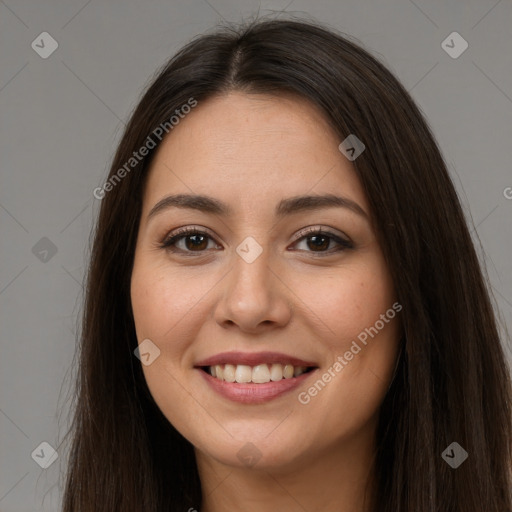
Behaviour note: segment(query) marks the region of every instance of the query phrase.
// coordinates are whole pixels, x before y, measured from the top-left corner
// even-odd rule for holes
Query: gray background
[[[0,0],[1,68],[0,82],[2,185],[0,190],[1,254],[0,297],[1,316],[0,401],[0,511],[59,510],[65,466],[63,439],[66,430],[76,327],[82,299],[82,283],[89,247],[89,235],[99,204],[92,191],[103,182],[123,126],[154,71],[192,37],[213,27],[220,20],[237,21],[258,11],[281,10],[311,16],[353,36],[397,74],[425,114],[439,142],[477,240],[478,236],[485,250],[477,249],[486,264],[503,327],[512,325],[512,231],[510,227],[512,205],[511,139],[512,129],[512,4],[505,0],[414,0],[367,1],[297,0],[270,1],[198,0],[179,2],[137,0],[102,2],[97,0],[47,1]],[[44,440],[57,449],[61,456],[47,469],[41,469],[30,455]],[[455,30],[470,44],[458,58],[451,58],[440,44]],[[46,31],[58,42],[58,49],[45,60],[30,46],[34,40],[41,45],[39,34]],[[462,46],[447,40],[457,50]],[[509,344],[506,355],[512,360]]]

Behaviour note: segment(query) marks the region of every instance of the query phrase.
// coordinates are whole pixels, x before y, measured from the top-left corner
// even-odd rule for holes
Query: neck
[[[375,430],[372,428],[340,443],[335,447],[331,446],[313,457],[308,454],[285,466],[273,466],[246,468],[225,465],[201,452],[196,451],[203,496],[202,512],[223,512],[227,510],[244,510],[244,512],[259,512],[263,510],[285,510],[291,512],[370,512],[374,510],[375,482],[373,468],[375,446],[374,441]]]

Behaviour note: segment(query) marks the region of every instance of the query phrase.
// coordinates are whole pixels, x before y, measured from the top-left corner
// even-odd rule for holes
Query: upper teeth
[[[266,383],[272,381],[278,381],[284,378],[286,379],[299,376],[306,371],[307,367],[299,366],[276,364],[266,365],[268,364],[261,364],[253,367],[246,365],[238,365],[227,364],[223,365],[209,366],[209,373],[214,377],[227,382],[248,383]]]

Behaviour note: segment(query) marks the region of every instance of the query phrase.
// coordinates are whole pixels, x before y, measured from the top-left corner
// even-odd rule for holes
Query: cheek
[[[186,425],[193,421],[192,415],[196,412],[197,406],[184,384],[183,369],[188,367],[189,361],[188,349],[205,319],[201,318],[205,313],[201,300],[212,286],[201,279],[191,280],[183,270],[176,271],[164,262],[155,262],[153,257],[145,257],[143,253],[136,258],[131,276],[131,300],[138,343],[148,338],[158,346],[161,355],[152,363],[142,367],[146,381],[152,396],[169,421],[175,425]]]
[[[196,307],[211,286],[208,282],[202,279],[190,280],[182,270],[176,271],[164,265],[157,265],[141,258],[134,266],[131,282],[131,298],[138,339],[142,336],[163,340],[172,329],[178,328],[179,324],[194,316]]]
[[[338,352],[348,343],[374,324],[392,306],[394,299],[394,290],[386,268],[377,260],[369,264],[347,267],[338,272],[313,281],[306,279],[300,285],[301,289],[300,296],[309,310],[309,318],[317,317],[320,326],[322,339],[325,345],[329,345],[332,351]]]
[[[398,312],[392,307],[395,301],[392,283],[385,268],[379,260],[370,265],[360,265],[345,269],[330,280],[330,286],[317,282],[317,294],[312,293],[312,283],[302,289],[304,300],[329,328],[324,328],[320,341],[327,352],[323,367],[316,381],[310,382],[310,386],[304,389],[298,398],[309,415],[321,419],[318,423],[307,424],[307,436],[320,437],[324,434],[322,429],[327,428],[332,432],[354,433],[373,418],[378,410],[389,386],[398,354],[399,324]]]

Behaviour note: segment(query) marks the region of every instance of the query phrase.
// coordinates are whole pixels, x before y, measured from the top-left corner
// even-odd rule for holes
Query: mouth
[[[199,368],[214,378],[218,380],[230,383],[247,384],[245,383],[263,384],[271,382],[277,382],[286,379],[296,378],[317,368],[313,366],[307,366],[275,363],[271,364],[262,363],[254,366],[245,365],[223,364],[199,367]]]
[[[229,352],[211,357],[196,364],[194,368],[199,371],[211,389],[225,398],[246,404],[256,404],[268,401],[284,394],[298,387],[319,368],[317,364],[299,359],[289,355],[270,352],[251,353]]]

